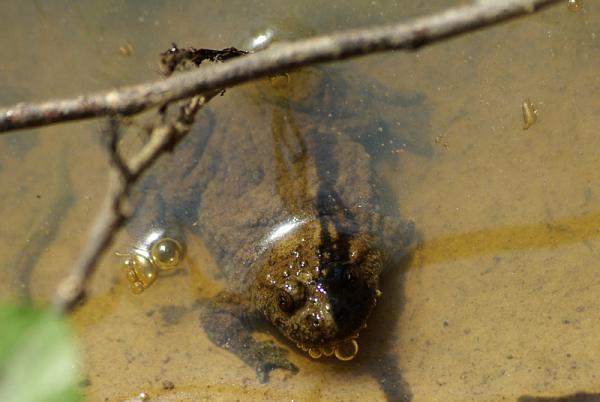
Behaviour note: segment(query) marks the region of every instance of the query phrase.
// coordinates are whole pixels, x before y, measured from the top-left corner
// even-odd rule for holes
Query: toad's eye
[[[166,237],[157,241],[152,247],[150,253],[153,260],[158,267],[162,269],[171,269],[176,267],[181,261],[185,252],[181,244],[173,238]]]
[[[280,310],[288,314],[293,312],[295,307],[293,298],[292,297],[289,293],[283,290],[282,290],[278,293],[277,298],[278,307],[281,309]]]

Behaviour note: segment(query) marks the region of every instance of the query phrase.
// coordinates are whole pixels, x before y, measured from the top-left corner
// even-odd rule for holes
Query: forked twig
[[[158,125],[153,129],[148,142],[128,161],[123,160],[118,150],[119,130],[120,126],[116,117],[109,118],[107,133],[109,137],[107,148],[111,156],[112,168],[109,174],[109,181],[106,198],[95,220],[87,243],[75,263],[69,275],[60,283],[54,298],[53,305],[58,312],[65,312],[71,310],[84,295],[86,282],[91,277],[98,262],[104,251],[109,247],[118,231],[126,222],[131,214],[128,205],[128,200],[132,187],[138,179],[154,162],[161,154],[173,148],[189,131],[193,123],[198,110],[219,92],[210,95],[194,97],[181,108],[179,115],[172,123]]]

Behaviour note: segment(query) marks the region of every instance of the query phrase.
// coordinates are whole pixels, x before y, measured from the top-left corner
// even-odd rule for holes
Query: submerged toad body
[[[168,248],[157,250],[156,244],[184,244],[184,229],[199,234],[204,240],[223,273],[227,289],[202,309],[201,323],[211,341],[235,354],[255,369],[261,381],[266,381],[269,371],[275,368],[296,369],[286,358],[286,351],[272,343],[254,340],[248,318],[263,315],[287,338],[312,357],[335,355],[340,360],[351,360],[358,351],[357,339],[381,293],[378,288],[381,272],[394,253],[406,251],[412,242],[412,224],[396,217],[397,206],[383,202],[382,189],[373,172],[376,159],[359,140],[383,137],[382,123],[372,118],[364,100],[351,103],[346,95],[347,83],[340,75],[324,74],[322,70],[307,69],[283,76],[275,77],[239,90],[229,90],[225,96],[214,100],[208,114],[198,116],[198,127],[176,150],[155,169],[157,173],[146,180],[146,192],[129,231],[140,239],[139,252],[148,251],[147,260],[172,262],[173,251]],[[420,106],[421,97],[408,95],[396,106],[398,113],[413,112]],[[367,123],[356,123],[364,118],[371,116]],[[138,283],[140,292],[147,284]]]

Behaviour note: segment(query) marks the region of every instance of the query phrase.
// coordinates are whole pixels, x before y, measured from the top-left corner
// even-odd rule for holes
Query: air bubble
[[[308,351],[309,356],[314,359],[319,359],[322,355],[322,354],[321,350],[314,348],[310,348]]]
[[[166,237],[159,240],[153,245],[150,253],[155,264],[161,269],[171,269],[176,267],[182,260],[184,252],[183,248],[179,242],[174,239]]]
[[[323,355],[328,357],[333,355],[335,350],[333,346],[326,346],[321,348],[321,351]]]
[[[356,340],[352,339],[343,342],[339,344],[335,347],[335,355],[338,360],[343,361],[349,361],[353,359],[357,355],[358,351],[358,344]]]

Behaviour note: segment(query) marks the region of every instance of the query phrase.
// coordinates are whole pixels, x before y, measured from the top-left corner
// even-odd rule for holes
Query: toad
[[[384,96],[385,90],[379,86],[368,86],[366,91],[357,92],[352,86],[357,83],[334,68],[307,68],[227,91],[226,96],[216,98],[198,119],[195,129],[171,154],[163,158],[143,184],[142,197],[129,227],[130,234],[138,240],[125,264],[133,292],[140,293],[151,285],[159,271],[177,266],[185,252],[186,236],[195,234],[202,238],[218,264],[227,289],[201,308],[201,325],[211,341],[234,354],[255,370],[260,381],[265,383],[272,369],[298,370],[287,358],[288,351],[271,342],[255,340],[250,320],[258,316],[265,319],[293,344],[313,358],[333,356],[340,360],[351,360],[358,352],[358,338],[381,294],[379,283],[383,270],[414,243],[413,223],[398,217],[398,208],[375,173],[374,166],[391,151],[404,150],[426,153],[430,149],[418,134],[425,109],[420,95]],[[377,112],[385,107],[395,109],[395,116],[407,116],[406,126],[393,124],[398,130],[391,130]]]

